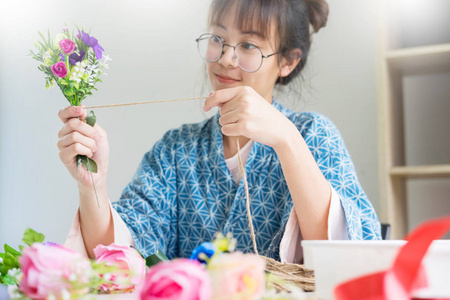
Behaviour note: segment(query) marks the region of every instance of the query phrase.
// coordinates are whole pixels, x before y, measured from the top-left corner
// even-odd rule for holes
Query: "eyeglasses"
[[[263,63],[263,59],[270,57],[281,52],[282,51],[278,51],[269,55],[263,55],[261,49],[250,43],[246,42],[242,42],[234,46],[224,43],[220,36],[208,33],[205,33],[196,39],[199,53],[202,59],[210,63],[218,61],[224,53],[224,47],[227,46],[233,48],[234,52],[234,59],[241,70],[251,73],[258,71]]]

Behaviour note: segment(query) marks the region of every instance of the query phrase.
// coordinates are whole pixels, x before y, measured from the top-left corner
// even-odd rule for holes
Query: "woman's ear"
[[[295,68],[298,64],[300,62],[302,53],[300,49],[298,48],[294,48],[296,49],[291,50],[289,54],[285,57],[283,57],[281,62],[278,76],[281,77],[285,77],[289,75]]]

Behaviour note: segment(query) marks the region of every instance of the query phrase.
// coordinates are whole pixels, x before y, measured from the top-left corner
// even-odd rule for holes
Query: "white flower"
[[[104,59],[102,66],[107,69],[109,69],[109,65],[107,63],[108,61],[112,61],[112,59],[108,56],[110,55],[106,55],[105,54]]]
[[[3,263],[3,260],[0,256],[0,263]]]
[[[77,275],[73,273],[68,277],[70,278],[68,278],[70,282],[75,282],[77,279]]]
[[[9,270],[8,271],[8,275],[12,277],[17,277],[15,276],[19,275],[20,271],[20,269],[14,268]]]
[[[61,295],[63,300],[69,300],[71,299],[71,295],[67,289],[62,289],[61,291]]]
[[[77,82],[78,83],[80,82],[83,75],[86,71],[86,63],[84,62],[77,62],[71,71],[70,79]]]
[[[51,51],[49,48],[43,55],[43,57],[42,57],[44,61],[51,59]]]
[[[111,279],[111,275],[112,277],[111,273],[105,273],[103,277],[105,279],[103,280],[110,281]]]
[[[47,299],[45,300],[56,300],[56,297],[52,294],[54,293],[50,293],[47,297]]]
[[[8,285],[7,287],[8,293],[11,299],[16,299],[21,298],[20,291],[19,293],[18,286],[14,285]]]
[[[67,36],[63,33],[62,32],[58,33],[55,37],[54,42],[54,46],[59,47],[59,42],[62,40],[67,38]]]
[[[106,63],[108,61],[112,61],[112,59],[108,56],[110,55],[105,55],[104,58],[104,63]]]
[[[85,73],[86,64],[83,60],[83,62],[77,62],[73,68],[73,71],[77,73]]]

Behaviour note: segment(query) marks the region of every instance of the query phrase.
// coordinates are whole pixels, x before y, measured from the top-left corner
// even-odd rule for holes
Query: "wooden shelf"
[[[416,178],[425,178],[446,177],[450,177],[450,165],[425,165],[423,166],[406,166],[392,167],[390,170],[390,175],[395,177]]]
[[[402,75],[416,75],[433,73],[438,72],[450,72],[450,43],[446,44],[443,44],[419,47],[391,50],[386,53],[385,57],[391,69],[395,71],[399,71]]]

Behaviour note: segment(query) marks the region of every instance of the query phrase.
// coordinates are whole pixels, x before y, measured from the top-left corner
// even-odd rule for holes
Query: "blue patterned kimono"
[[[128,227],[138,248],[145,257],[160,249],[171,259],[175,257],[189,257],[192,250],[203,242],[212,240],[215,232],[232,232],[237,241],[237,250],[251,253],[253,249],[247,217],[245,192],[243,181],[236,185],[225,162],[221,129],[218,120],[220,116],[217,114],[211,118],[196,124],[188,124],[167,132],[144,157],[132,180],[124,190],[120,200],[112,204]],[[329,119],[317,113],[291,111],[274,100],[273,105],[295,124],[306,142],[323,174],[339,195],[346,216],[347,228],[350,239],[380,239],[380,224],[373,208],[358,181],[353,164],[339,131]],[[245,167],[248,180],[252,214],[258,249],[261,255],[279,259],[279,247],[293,204],[277,155],[271,147],[254,142]]]

